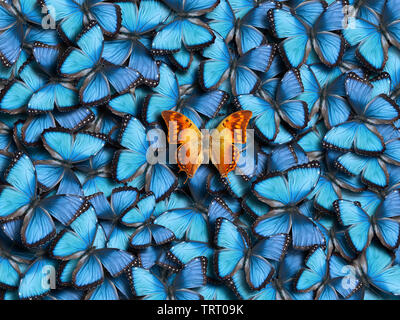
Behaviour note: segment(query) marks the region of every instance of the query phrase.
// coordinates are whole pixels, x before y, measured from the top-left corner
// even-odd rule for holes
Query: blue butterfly
[[[43,17],[41,11],[39,4],[33,0],[19,0],[11,2],[2,2],[0,9],[0,16],[2,22],[0,27],[1,31],[0,36],[0,60],[5,67],[10,67],[17,62],[21,53],[24,45],[31,45],[36,41],[40,41],[49,45],[54,45],[58,44],[57,33],[53,30],[46,30],[41,27]]]
[[[150,191],[154,193],[157,201],[164,199],[176,188],[178,182],[176,177],[168,166],[158,163],[152,165],[147,162],[146,155],[150,147],[149,143],[147,140],[146,130],[139,120],[129,116],[124,118],[121,131],[119,138],[120,145],[125,148],[117,151],[114,156],[112,173],[115,180],[122,183],[130,181],[144,174],[146,183],[145,186],[146,191]],[[156,147],[166,148],[162,144],[160,147],[160,141],[155,142]]]
[[[149,124],[154,124],[160,120],[162,111],[169,110],[176,110],[188,116],[199,128],[202,121],[197,113],[199,113],[211,118],[215,116],[228,99],[227,93],[221,90],[215,90],[205,93],[196,92],[192,89],[179,87],[178,81],[175,75],[172,71],[165,63],[160,64],[160,79],[159,84],[152,90],[155,92],[145,97],[143,105],[143,113],[144,121]]]
[[[77,289],[90,289],[104,282],[104,269],[107,270],[112,277],[117,277],[135,262],[135,258],[129,253],[120,249],[105,248],[107,238],[102,228],[98,223],[95,211],[88,202],[80,214],[70,225],[71,229],[64,229],[58,233],[57,238],[53,241],[50,252],[53,257],[60,260],[65,261],[59,276],[62,283],[72,283]]]
[[[89,196],[88,199],[94,208],[97,216],[101,221],[100,223],[104,229],[107,239],[107,248],[115,248],[123,250],[127,250],[129,246],[129,238],[134,231],[119,224],[119,221],[122,217],[125,211],[134,206],[138,199],[139,193],[137,189],[130,187],[120,187],[112,190],[110,197],[110,201],[108,202],[104,194],[100,192]]]
[[[42,140],[46,149],[52,157],[52,159],[35,161],[35,165],[37,173],[38,181],[45,190],[53,189],[59,183],[57,193],[68,193],[82,195],[82,188],[78,178],[72,169],[76,164],[87,160],[98,153],[104,146],[106,142],[105,136],[101,134],[82,131],[75,134],[68,130],[57,128],[52,128],[44,131],[42,135]]]
[[[382,247],[374,243],[369,245],[360,258],[355,261],[354,265],[355,275],[353,275],[358,281],[362,281],[362,285],[360,293],[360,298],[363,299],[368,294],[370,294],[369,290],[373,291],[378,290],[378,294],[386,294],[399,295],[400,293],[399,281],[400,275],[400,265],[394,263],[394,257]]]
[[[83,199],[79,197],[71,195],[49,195],[45,197],[39,197],[38,190],[37,173],[33,164],[27,155],[21,152],[16,152],[5,173],[5,180],[9,185],[2,185],[0,196],[1,220],[9,220],[18,217],[24,216],[24,220],[21,227],[21,233],[22,243],[28,247],[36,247],[44,244],[54,237],[56,233],[56,227],[52,217],[59,221],[64,225],[68,225],[74,220],[76,215],[81,209],[84,203]],[[21,174],[26,178],[21,181]]]
[[[270,9],[280,7],[280,2],[269,1],[258,3],[253,7],[242,17],[236,18],[230,4],[227,0],[220,1],[218,6],[213,11],[206,14],[206,18],[211,20],[207,23],[212,29],[224,38],[228,44],[234,38],[238,50],[240,54],[244,54],[250,50],[261,45],[265,42],[265,36],[262,31],[261,31],[256,28],[265,29],[269,29],[267,14]]]
[[[111,195],[113,189],[118,187],[121,185],[112,180],[110,170],[112,159],[115,151],[113,148],[105,147],[98,152],[93,156],[91,156],[88,160],[81,162],[75,164],[74,167],[80,171],[74,172],[76,173],[81,183],[84,195],[89,196],[99,192],[101,192],[107,197]]]
[[[119,93],[123,93],[139,84],[142,80],[141,75],[135,70],[129,67],[119,66],[106,62],[110,60],[107,56],[108,52],[104,50],[104,38],[100,27],[97,23],[92,21],[79,35],[76,42],[79,48],[69,47],[64,54],[58,66],[59,72],[63,77],[72,78],[81,78],[81,84],[79,94],[81,104],[88,106],[95,106],[109,101],[111,96],[111,90],[110,85]]]
[[[157,223],[157,213],[155,213],[156,203],[156,199],[153,193],[147,193],[139,199],[135,205],[130,207],[122,214],[121,223],[129,227],[134,227],[137,229],[130,235],[129,242],[132,247],[136,249],[143,249],[153,244],[157,245],[161,245],[174,241],[175,237],[174,232],[163,226]]]
[[[43,3],[45,5],[53,19],[58,22],[57,26],[57,30],[63,40],[69,43],[74,43],[78,35],[83,30],[89,19],[94,19],[98,23],[105,35],[112,37],[117,34],[121,26],[121,9],[117,4],[108,2],[101,0],[92,1],[88,0],[44,0]]]
[[[258,218],[254,224],[253,228],[255,233],[260,236],[267,237],[282,233],[289,234],[291,230],[293,247],[298,248],[310,248],[316,245],[324,245],[325,241],[324,237],[320,230],[310,215],[310,211],[307,203],[298,206],[314,189],[320,177],[320,168],[319,163],[314,161],[303,165],[296,166],[282,173],[277,172],[271,173],[253,183],[253,191],[258,198],[272,207],[273,209],[266,214]]]
[[[212,10],[217,6],[218,2],[217,0],[208,0],[200,2],[192,0],[183,2],[172,0],[164,0],[163,2],[175,12],[174,16],[169,23],[159,29],[154,38],[151,45],[153,54],[168,54],[175,53],[184,48],[189,51],[199,50],[212,44],[215,40],[215,36],[208,26],[198,19],[203,14]]]
[[[387,77],[384,75],[374,80],[374,86],[368,81],[359,77],[358,75],[352,72],[348,76],[345,82],[346,94],[353,109],[357,116],[365,120],[365,122],[360,122],[357,118],[334,127],[325,135],[323,142],[325,148],[332,149],[344,152],[354,150],[357,154],[372,155],[380,155],[384,150],[384,142],[382,137],[373,125],[376,124],[383,124],[392,123],[399,118],[399,107],[389,98],[385,92],[386,85],[381,84],[387,82]]]
[[[344,52],[344,40],[342,36],[333,32],[334,31],[343,29],[344,21],[343,1],[335,1],[325,9],[321,3],[316,1],[302,2],[296,10],[297,17],[290,12],[290,8],[284,7],[281,9],[271,9],[268,13],[269,20],[274,34],[278,39],[286,39],[280,43],[280,50],[285,63],[290,67],[298,68],[305,63],[308,57],[311,47],[315,50],[321,62],[331,67],[337,65],[340,61]],[[298,18],[299,15],[304,21]]]
[[[132,284],[132,288],[136,296],[138,296],[145,300],[165,300],[169,299],[180,300],[201,300],[203,297],[192,289],[201,287],[206,284],[206,273],[207,259],[204,257],[197,257],[189,262],[176,274],[172,274],[164,280],[162,280],[148,270],[142,268],[134,267],[130,271]]]
[[[257,88],[260,81],[255,71],[265,72],[270,66],[275,53],[275,46],[264,44],[257,47],[240,56],[236,57],[225,42],[218,34],[214,43],[203,51],[203,56],[207,59],[201,62],[199,69],[200,77],[199,81],[202,88],[207,91],[219,88],[224,81],[229,78],[230,82],[231,90],[234,95],[253,93]]]
[[[300,292],[306,292],[315,291],[315,300],[338,300],[349,296],[355,288],[352,286],[348,287],[343,285],[346,280],[343,274],[343,268],[347,263],[337,256],[331,257],[321,248],[315,248],[306,259],[305,266],[298,274],[295,281],[295,288]],[[353,285],[357,287],[357,283]]]
[[[120,95],[113,95],[107,105],[108,109],[113,113],[117,115],[122,117],[127,114],[131,115],[135,117],[139,117],[141,110],[143,104],[146,96],[152,92],[146,87],[136,87],[134,92],[130,92]]]
[[[397,48],[393,47],[390,47],[388,51],[388,59],[384,69],[385,73],[386,71],[390,76],[391,83],[390,94],[391,98],[396,101],[397,105],[398,104],[400,103],[400,71],[398,67],[397,67],[400,62],[400,52]]]
[[[400,243],[400,223],[395,219],[398,215],[396,210],[400,204],[398,190],[395,190],[387,195],[379,207],[376,211],[368,211],[363,209],[360,203],[346,200],[338,200],[334,202],[334,207],[340,223],[345,227],[347,227],[346,232],[349,242],[356,252],[362,252],[370,243],[374,235],[378,237],[382,244],[391,249],[397,248]]]
[[[294,288],[294,281],[297,274],[302,267],[303,266],[304,256],[301,251],[290,249],[285,256],[279,265],[270,283],[266,285],[263,289],[257,290],[251,290],[246,281],[246,276],[244,270],[238,270],[228,281],[228,285],[239,298],[251,300],[312,300],[313,296],[313,292],[304,292],[306,293],[297,292]]]
[[[104,279],[103,283],[92,289],[88,291],[88,292],[85,296],[85,300],[120,300],[131,299],[132,296],[127,275],[123,274],[115,278],[107,277]]]
[[[389,43],[398,47],[400,46],[400,16],[397,9],[399,4],[399,0],[388,0],[385,3],[381,14],[370,8],[364,8],[359,16],[355,17],[350,17],[347,26],[343,31],[344,36],[351,46],[357,46],[356,55],[363,65],[372,70],[378,72],[384,68],[388,57],[388,53]],[[379,4],[383,3],[380,0]]]
[[[54,300],[52,301],[59,300],[82,300],[84,296],[83,292],[72,288],[64,288],[66,289],[54,290],[47,295],[43,297],[43,300]]]
[[[146,85],[154,87],[158,84],[159,78],[159,72],[157,64],[149,52],[150,40],[146,34],[152,31],[162,24],[170,14],[170,10],[161,2],[153,0],[140,1],[140,4],[129,2],[116,2],[121,9],[122,17],[122,28],[118,35],[118,40],[105,41],[104,48],[108,61],[116,65],[121,65],[129,58],[128,66],[133,69],[138,71],[142,76]],[[153,12],[157,12],[156,16]]]
[[[216,273],[220,278],[225,279],[231,278],[237,270],[244,268],[248,285],[254,290],[258,290],[264,287],[270,281],[275,269],[270,261],[280,261],[285,253],[289,240],[288,235],[284,234],[278,234],[262,240],[257,241],[253,246],[244,230],[231,222],[223,218],[218,218],[216,224],[215,244],[219,248],[215,253],[215,267]]]

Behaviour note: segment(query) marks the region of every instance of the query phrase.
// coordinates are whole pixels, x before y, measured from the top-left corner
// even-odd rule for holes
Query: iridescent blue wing
[[[51,289],[51,281],[55,281],[50,277],[54,276],[56,265],[55,261],[50,259],[44,258],[38,258],[28,267],[22,276],[18,291],[18,295],[20,299],[27,299],[38,298],[45,295],[49,293]]]
[[[140,198],[132,207],[127,207],[126,210],[120,211],[122,215],[121,220],[122,223],[128,226],[136,226],[145,224],[149,220],[153,213],[155,208],[156,202],[155,197],[153,193],[148,193]],[[124,200],[127,201],[128,199]]]
[[[244,261],[246,251],[249,247],[249,241],[245,233],[245,231],[238,227],[228,220],[219,217],[216,222],[215,243],[220,249],[215,252],[215,266],[216,274],[221,278],[226,279],[230,277],[234,274]]]
[[[78,289],[84,290],[92,288],[102,283],[104,279],[104,272],[101,263],[97,257],[92,254],[88,254],[90,255],[86,255],[79,260],[72,274],[72,282],[74,286]]]
[[[362,209],[359,203],[355,203],[347,200],[338,200],[334,202],[334,207],[337,214],[340,223],[347,228],[346,232],[353,248],[358,252],[362,252],[369,244],[373,236],[372,231],[370,218],[366,212]]]
[[[105,144],[105,137],[101,134],[86,132],[80,132],[76,134],[64,129],[47,129],[42,135],[43,142],[47,150],[57,159],[72,163],[84,161],[98,153],[102,149]]]
[[[173,284],[175,290],[174,294],[178,297],[183,294],[182,290],[196,288],[203,286],[206,282],[206,277],[207,259],[204,257],[197,257],[187,263],[177,275],[174,279]]]
[[[29,117],[25,122],[22,128],[21,132],[22,138],[26,145],[33,146],[37,145],[40,141],[41,135],[44,130],[51,127],[55,127],[55,121],[53,117],[49,112],[44,114],[40,114],[33,117]]]
[[[1,218],[22,214],[27,209],[27,205],[36,198],[36,193],[37,181],[35,168],[28,156],[21,152],[17,152],[5,173],[5,180],[12,186],[2,186],[0,196]],[[22,175],[25,179],[21,180]]]
[[[393,259],[391,255],[384,249],[380,247],[373,243],[366,250],[364,254],[365,262],[362,266],[363,270],[368,278],[368,282],[383,292],[392,294],[399,295],[400,291],[399,283],[400,273],[400,266],[396,264],[393,265]]]
[[[86,300],[119,300],[119,298],[117,290],[113,283],[109,279],[105,278],[102,284],[101,284],[95,288],[89,291],[85,297]]]
[[[200,94],[195,94],[190,96],[186,102],[188,106],[192,107],[197,112],[210,118],[212,118],[217,115],[220,110],[225,104],[230,96],[224,91],[220,90],[215,90],[206,93]]]
[[[94,17],[99,24],[103,31],[105,35],[112,37],[117,34],[121,26],[121,10],[119,6],[113,3],[104,3],[99,1],[99,2],[93,4],[90,8],[90,12]]]
[[[178,184],[177,178],[170,168],[166,165],[162,164],[155,164],[150,167],[146,173],[146,183],[145,187],[146,191],[150,191],[154,193],[157,201],[165,199],[167,197],[174,191]]]
[[[200,212],[194,209],[175,209],[166,212],[157,217],[154,223],[158,225],[162,226],[172,231],[177,239],[185,239],[189,241],[196,241],[207,242],[209,237],[207,227],[207,221],[204,215]]]
[[[106,248],[95,251],[96,256],[104,267],[111,275],[113,277],[117,277],[120,275],[129,267],[135,262],[134,256],[126,251],[116,249]]]
[[[228,76],[228,71],[230,67],[231,61],[231,56],[228,48],[226,43],[221,37],[217,36],[213,44],[207,48],[203,52],[203,56],[208,59],[201,62],[199,69],[200,80],[199,78],[201,87],[206,90],[214,90],[218,88],[221,84]]]
[[[148,95],[145,100],[143,108],[144,108],[143,113],[145,115],[144,119],[146,123],[150,124],[158,122],[161,118],[161,113],[166,110],[170,110],[177,106],[179,98],[179,88],[177,80],[175,75],[172,71],[166,64],[162,63],[160,67],[160,77],[159,84],[154,89],[155,93]]]
[[[271,9],[268,13],[269,21],[276,37],[280,39],[286,39],[280,43],[280,49],[286,64],[290,67],[298,68],[306,61],[310,48],[310,41],[306,27],[298,18],[285,9]]]
[[[208,24],[212,30],[216,32],[220,35],[225,39],[230,39],[233,35],[234,26],[235,22],[235,17],[229,2],[226,0],[221,0],[216,8],[212,11],[206,14],[205,17],[210,20]]]
[[[145,300],[166,300],[168,295],[166,286],[161,282],[161,280],[149,271],[145,269],[135,267],[131,269],[132,283],[132,288],[135,294]]]
[[[295,282],[295,288],[301,292],[305,292],[314,290],[318,288],[323,282],[327,276],[328,266],[327,256],[322,248],[316,248],[307,258],[305,264],[306,268],[302,269],[299,274]]]
[[[146,139],[146,131],[144,127],[138,119],[131,117],[124,118],[124,120],[119,139],[119,144],[128,149],[116,151],[113,161],[113,176],[117,182],[126,182],[131,180],[143,172],[139,170],[147,163],[146,152],[149,145]]]

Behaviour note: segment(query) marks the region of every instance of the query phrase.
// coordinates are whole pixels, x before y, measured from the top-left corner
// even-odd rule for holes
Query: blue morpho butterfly
[[[139,192],[136,188],[125,186],[113,189],[110,196],[110,201],[108,202],[104,194],[100,192],[89,196],[88,199],[94,208],[101,225],[104,229],[107,240],[107,248],[115,248],[123,250],[127,250],[129,246],[129,239],[134,230],[125,227],[119,223],[121,218],[126,210],[135,205],[139,196]]]
[[[383,139],[376,129],[373,125],[378,124],[388,124],[392,123],[399,118],[399,108],[394,101],[389,98],[386,92],[388,77],[387,73],[379,76],[371,82],[361,78],[356,73],[350,72],[345,81],[346,94],[352,108],[356,115],[354,119],[336,126],[331,129],[324,137],[323,144],[325,148],[332,149],[344,152],[349,151],[354,151],[359,154],[370,155],[377,155],[382,154],[385,148]],[[357,119],[363,119],[363,122]]]
[[[121,9],[122,17],[122,28],[118,34],[118,39],[105,42],[104,47],[108,61],[116,65],[121,65],[129,58],[128,66],[137,71],[142,75],[145,84],[153,87],[157,85],[159,80],[159,72],[157,64],[149,52],[150,39],[146,35],[164,22],[171,12],[164,4],[159,1],[151,0],[142,1],[138,4],[134,2],[116,2]]]
[[[174,244],[173,242],[170,249],[166,253],[166,257],[178,266],[178,270],[193,259],[202,256],[206,258],[208,263],[207,270],[207,277],[215,279],[216,278],[214,273],[213,266],[213,259],[214,249],[207,244],[207,243],[191,241],[184,241]]]
[[[351,113],[351,108],[345,98],[346,95],[344,83],[347,75],[341,71],[338,67],[331,69],[322,64],[315,64],[310,67],[305,65],[300,68],[300,74],[304,87],[304,93],[297,98],[307,102],[309,107],[309,111],[312,115],[319,111],[321,112],[325,125],[329,129],[348,120]]]
[[[9,220],[18,217],[25,216],[21,228],[21,235],[22,243],[28,247],[36,247],[45,243],[51,239],[56,233],[56,228],[53,217],[64,225],[69,225],[75,218],[84,203],[83,199],[79,197],[71,195],[51,195],[44,197],[39,197],[38,190],[37,173],[33,164],[26,154],[20,152],[16,152],[8,168],[5,173],[5,181],[10,185],[3,185],[1,189],[0,200],[1,220]],[[21,176],[26,177],[21,181]]]
[[[308,112],[306,102],[296,99],[304,90],[300,75],[297,69],[290,69],[284,76],[277,87],[272,97],[261,92],[261,97],[253,95],[240,95],[235,98],[234,103],[238,108],[252,111],[253,115],[254,127],[257,133],[263,140],[270,141],[275,140],[279,131],[281,119],[294,128],[301,129],[307,125],[308,121]]]
[[[142,268],[134,267],[130,270],[132,288],[135,295],[140,297],[145,300],[165,300],[169,299],[178,300],[201,300],[203,297],[198,293],[192,290],[206,285],[206,277],[207,259],[204,257],[197,257],[190,261],[176,274],[171,274],[165,279],[161,279],[150,271]]]
[[[105,147],[93,156],[92,156],[87,160],[75,164],[74,167],[77,169],[76,174],[82,186],[83,193],[86,197],[100,192],[108,198],[111,194],[113,189],[119,187],[121,185],[112,180],[110,171],[113,155],[115,150],[113,148]],[[138,179],[137,185],[132,185],[139,188],[143,187],[143,182]]]
[[[219,249],[215,251],[215,271],[218,276],[223,279],[231,278],[238,270],[244,268],[248,285],[254,290],[259,290],[269,283],[275,271],[271,261],[280,261],[284,255],[288,246],[289,238],[287,234],[278,234],[265,239],[259,240],[252,245],[246,231],[224,218],[218,218],[216,222],[216,227],[215,244]]]
[[[389,252],[384,248],[373,242],[366,249],[359,258],[354,261],[351,270],[351,277],[354,278],[353,282],[362,282],[361,291],[359,291],[359,299],[363,299],[366,294],[371,294],[367,291],[372,290],[373,291],[378,290],[377,294],[382,294],[400,295],[400,265],[396,264],[394,255]]]
[[[18,289],[18,295],[19,299],[29,299],[40,298],[49,294],[51,290],[51,285],[43,285],[48,283],[49,279],[48,277],[57,269],[58,265],[56,261],[44,255],[41,255],[30,264],[26,269],[22,276]]]
[[[211,12],[207,13],[205,17],[210,20],[208,23],[211,29],[212,29],[224,38],[228,44],[233,38],[236,42],[236,46],[240,54],[244,54],[250,50],[261,45],[265,42],[265,35],[259,30],[256,28],[265,29],[269,29],[267,14],[270,9],[280,7],[280,2],[268,1],[259,3],[255,6],[241,18],[236,19],[233,11],[228,0],[219,1],[219,5]]]
[[[381,14],[385,4],[386,0],[349,0],[348,2],[350,6],[352,6],[354,11],[352,12],[357,16],[362,16],[371,9],[375,11],[376,13]]]
[[[214,42],[215,36],[209,27],[198,18],[200,16],[207,12],[211,11],[217,6],[218,2],[217,0],[207,0],[200,2],[193,0],[182,1],[170,0],[164,0],[163,2],[174,11],[174,16],[169,23],[159,29],[153,39],[151,47],[153,54],[171,54],[176,53],[180,50],[186,50],[190,51],[199,50],[210,45],[210,44]]]
[[[289,249],[284,258],[276,268],[276,271],[270,283],[266,285],[263,289],[257,290],[252,290],[247,283],[244,270],[239,270],[228,280],[228,284],[236,295],[241,299],[256,300],[313,300],[313,292],[300,293],[296,291],[293,286],[295,278],[298,272],[303,266],[304,256],[302,252],[297,250]]]
[[[116,35],[121,26],[121,10],[119,6],[114,3],[110,3],[102,0],[90,1],[92,0],[73,0],[69,1],[59,0],[44,0],[43,4],[47,9],[49,14],[57,23],[57,30],[62,39],[68,43],[74,43],[79,34],[89,22],[89,20],[94,19],[98,23],[105,35],[112,37]]]
[[[17,290],[20,282],[21,276],[32,261],[32,257],[17,250],[13,250],[10,241],[5,241],[2,239],[0,239],[1,248],[0,251],[0,288],[7,290]]]
[[[235,296],[232,291],[227,288],[224,284],[224,283],[216,281],[210,281],[208,278],[208,283],[196,290],[202,297],[203,295],[204,300],[235,300]]]
[[[96,22],[91,21],[78,37],[76,43],[79,48],[70,47],[64,54],[59,64],[58,68],[61,75],[68,78],[81,78],[79,94],[81,104],[88,106],[93,106],[108,102],[112,93],[110,85],[119,93],[124,93],[134,87],[142,81],[141,75],[135,70],[129,67],[118,66],[107,62],[109,59],[106,54],[111,54],[104,50],[104,38],[100,27]]]
[[[87,201],[86,205],[82,212],[70,225],[71,229],[65,228],[59,232],[50,249],[51,256],[55,258],[63,261],[59,275],[61,284],[72,283],[75,288],[80,289],[88,289],[100,284],[103,282],[105,275],[104,268],[113,278],[117,277],[135,262],[135,258],[129,253],[123,250],[106,248],[106,237],[102,227],[98,223],[95,211]]]
[[[8,67],[1,63],[0,64],[0,80],[1,82],[6,81],[10,81],[15,78],[18,77],[20,67],[26,62],[29,57],[29,53],[25,50],[22,50],[19,55],[18,59],[17,60],[12,66]]]
[[[136,228],[131,234],[129,238],[129,245],[136,249],[142,249],[152,245],[162,245],[170,242],[174,240],[175,236],[173,232],[164,226],[157,224],[156,219],[160,212],[157,212],[156,207],[156,199],[153,193],[149,192],[142,196],[136,203],[125,210],[122,214],[120,220],[123,225]]]
[[[346,281],[343,267],[346,267],[347,262],[337,256],[333,256],[328,252],[319,247],[312,250],[312,251],[305,260],[305,267],[301,269],[296,278],[294,286],[298,292],[306,292],[315,291],[315,300],[337,300],[349,297],[354,289],[354,286],[349,286],[343,285]]]
[[[286,39],[280,43],[280,50],[283,56],[285,63],[290,67],[298,68],[305,63],[312,47],[322,62],[331,67],[337,65],[340,61],[344,52],[344,40],[342,36],[331,31],[342,30],[344,25],[344,13],[342,1],[335,1],[325,9],[322,3],[318,1],[307,1],[302,3],[295,9],[296,14],[292,14],[289,8],[284,6],[282,9],[271,9],[268,13],[269,19],[273,33],[278,39]]]
[[[389,42],[400,49],[400,15],[397,9],[400,4],[399,0],[387,0],[381,14],[369,8],[364,8],[361,14],[359,13],[357,17],[350,17],[347,25],[343,32],[345,38],[351,46],[357,46],[356,55],[363,65],[370,69],[377,72],[382,71],[388,58],[388,54]]]
[[[113,176],[116,181],[124,183],[132,180],[142,175],[145,175],[145,190],[153,192],[157,201],[164,199],[175,189],[178,183],[176,176],[167,165],[160,163],[150,164],[147,160],[147,153],[155,152],[155,149],[164,150],[166,147],[162,141],[154,141],[155,137],[149,137],[152,144],[150,146],[145,128],[139,120],[130,116],[124,118],[119,138],[119,143],[124,149],[119,150],[115,153],[113,161]]]
[[[154,93],[152,93],[145,98],[143,105],[143,113],[144,121],[149,124],[153,124],[161,120],[161,112],[167,110],[173,110],[178,111],[188,116],[199,128],[202,120],[197,112],[211,118],[215,116],[228,99],[227,93],[221,90],[215,90],[205,93],[196,92],[192,86],[180,87],[175,74],[165,63],[160,64],[160,80],[158,85],[153,89]]]
[[[122,117],[127,114],[131,115],[138,118],[141,114],[141,109],[146,96],[151,93],[150,89],[146,87],[141,86],[135,88],[132,92],[128,92],[120,95],[119,94],[113,95],[107,105],[107,108],[114,114],[118,116]]]
[[[354,176],[361,176],[361,182],[369,186],[380,189],[388,187],[389,181],[389,176],[387,168],[387,164],[400,165],[400,156],[399,152],[400,140],[400,133],[391,125],[377,125],[376,127],[384,142],[385,150],[382,155],[371,157],[362,156],[349,152],[338,156],[334,162],[334,166],[345,173]]]
[[[121,300],[130,299],[132,295],[130,291],[129,282],[126,275],[122,274],[121,276],[114,278],[110,277],[106,277],[102,283],[96,287],[88,291],[84,298],[86,300]]]
[[[52,159],[48,159],[35,161],[35,165],[37,173],[38,181],[43,189],[48,190],[52,189],[59,183],[57,193],[66,193],[83,195],[81,184],[78,178],[72,169],[76,164],[87,160],[98,153],[104,146],[106,142],[106,138],[103,134],[93,133],[84,131],[76,133],[60,128],[51,128],[44,131],[42,135],[42,140],[46,149],[52,157]]]
[[[254,93],[260,81],[255,71],[266,72],[270,67],[276,50],[274,45],[263,44],[249,51],[241,56],[235,56],[229,47],[221,36],[217,35],[214,43],[209,47],[203,50],[203,56],[207,59],[202,61],[199,68],[200,82],[201,87],[207,91],[217,89],[227,78],[230,82],[231,90],[234,95]]]
[[[339,221],[346,229],[347,238],[352,248],[357,252],[362,252],[370,243],[375,234],[383,245],[391,249],[398,247],[400,243],[400,224],[396,219],[399,215],[397,211],[400,205],[399,190],[393,190],[384,198],[379,207],[373,210],[368,210],[369,207],[364,209],[359,201],[354,202],[347,200],[338,200],[334,202],[334,207]]]
[[[325,240],[323,235],[313,220],[307,203],[298,206],[314,189],[320,177],[320,166],[318,162],[314,161],[309,163],[296,166],[284,172],[274,172],[261,178],[253,183],[253,191],[258,198],[272,207],[273,209],[266,214],[258,218],[253,227],[255,234],[266,237],[281,233],[288,233],[292,230],[292,239],[293,247],[302,249],[325,244]]]
[[[9,67],[16,63],[23,49],[22,49],[24,45],[31,45],[36,41],[40,41],[49,45],[56,45],[58,42],[56,30],[46,30],[41,27],[43,17],[41,13],[41,9],[38,3],[33,0],[16,0],[18,1],[7,2],[3,1],[0,7],[0,18],[1,22],[0,27],[1,31],[0,36],[0,60],[4,66]]]
[[[397,102],[398,105],[400,102],[400,70],[398,66],[400,62],[400,50],[394,47],[390,47],[388,51],[388,59],[384,69],[385,73],[386,72],[390,75],[391,83],[390,94],[391,98]]]

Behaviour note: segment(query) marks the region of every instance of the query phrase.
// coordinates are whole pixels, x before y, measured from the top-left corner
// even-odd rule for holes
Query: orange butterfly
[[[208,146],[203,146],[203,141],[204,137],[202,133],[191,120],[181,113],[173,111],[163,111],[162,116],[168,128],[168,143],[179,145],[177,152],[176,158],[179,168],[187,174],[188,178],[192,178],[202,163],[205,155],[211,157],[211,162],[215,165],[222,177],[226,178],[229,172],[235,170],[240,156],[240,151],[234,144],[238,143],[242,144],[246,143],[246,128],[252,116],[252,111],[242,110],[228,116],[222,121],[211,135],[209,141]]]

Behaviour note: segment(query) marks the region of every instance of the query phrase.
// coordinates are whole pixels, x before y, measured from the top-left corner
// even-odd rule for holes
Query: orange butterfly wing
[[[192,121],[183,114],[173,111],[163,111],[162,116],[168,128],[168,142],[171,144],[178,144],[180,145],[177,150],[176,159],[179,169],[185,172],[189,178],[192,178],[199,167],[202,163],[203,159],[202,138],[202,135],[200,131]]]
[[[246,130],[249,122],[252,116],[252,111],[242,110],[230,115],[223,120],[218,126],[214,136],[219,135],[219,141],[211,139],[211,160],[218,170],[222,177],[226,178],[228,174],[236,168],[240,154],[240,150],[234,145],[235,143],[242,144],[246,143],[247,138],[246,135]]]

